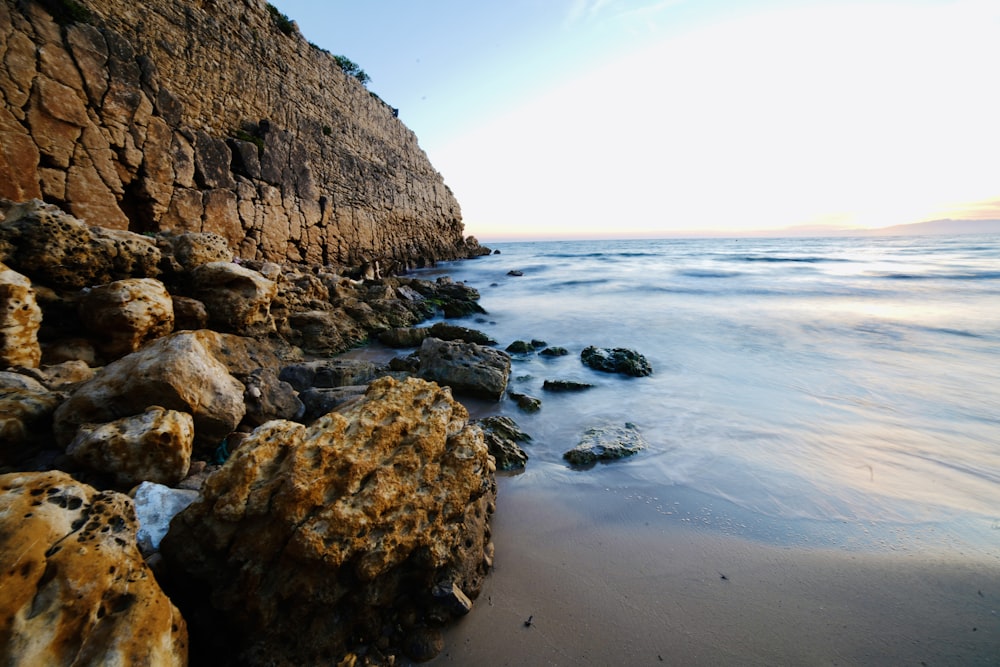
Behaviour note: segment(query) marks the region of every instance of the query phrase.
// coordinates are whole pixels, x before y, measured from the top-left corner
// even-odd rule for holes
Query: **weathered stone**
[[[510,358],[506,353],[476,344],[441,340],[436,338],[426,338],[422,344],[419,352],[420,360],[419,376],[453,388],[457,392],[499,401],[505,391],[510,372]]]
[[[233,262],[233,253],[224,237],[214,233],[186,232],[178,234],[161,234],[158,238],[158,243],[169,251],[170,256],[179,264],[175,270],[189,272],[204,264],[215,262]]]
[[[196,299],[180,296],[173,296],[172,301],[173,305],[174,325],[175,330],[196,330],[206,328],[208,323],[208,313],[204,303]]]
[[[389,347],[396,348],[405,348],[418,347],[429,334],[429,328],[425,327],[397,327],[381,332],[378,338],[381,343]]]
[[[57,410],[55,416],[55,431],[59,443],[68,444],[76,434],[78,427],[85,423],[106,423],[122,416],[142,414],[149,406],[158,405],[166,409],[189,413],[193,416],[196,440],[213,448],[240,423],[245,413],[243,397],[245,386],[232,376],[220,351],[233,338],[207,330],[176,333],[154,341],[142,349],[110,364],[92,380],[79,387]]]
[[[539,412],[541,406],[541,400],[526,394],[512,391],[508,391],[508,395],[518,406],[523,411],[529,413]]]
[[[92,228],[54,206],[35,200],[20,204],[0,200],[0,258],[15,270],[30,273],[33,282],[58,288],[78,289],[132,277],[156,277],[159,273],[160,253],[152,239],[130,232]]]
[[[162,283],[158,280],[137,278],[117,281],[91,289],[80,299],[80,320],[96,338],[102,351],[107,358],[114,359],[137,350],[150,341],[171,333],[174,327],[174,309],[171,297]]]
[[[164,485],[146,481],[141,483],[135,490],[133,498],[137,520],[139,525],[136,536],[138,547],[145,557],[157,551],[161,541],[168,531],[171,519],[196,500],[199,495],[198,490],[174,489]]]
[[[329,356],[341,353],[364,342],[368,333],[357,322],[340,310],[318,310],[292,313],[279,324],[279,334],[290,343],[299,347],[306,352],[315,355]]]
[[[336,663],[361,638],[376,639],[385,628],[389,652],[403,640],[399,630],[401,615],[411,611],[422,618],[448,618],[455,614],[453,600],[435,598],[434,589],[448,581],[470,598],[476,597],[492,553],[487,522],[495,492],[492,461],[478,429],[467,426],[467,411],[443,389],[414,378],[402,383],[386,378],[373,383],[364,399],[340,413],[329,413],[309,427],[277,420],[264,425],[206,482],[201,499],[175,517],[160,549],[172,571],[179,572],[187,593],[203,600],[207,589],[214,607],[201,614],[193,601],[188,617],[193,630],[232,660],[252,659],[257,665],[277,659],[290,664]]]
[[[555,357],[560,356],[567,356],[569,353],[566,348],[557,346],[551,347],[546,347],[539,352],[540,355],[545,356]]]
[[[37,367],[41,359],[41,350],[38,340],[38,333],[42,319],[42,312],[38,305],[30,280],[0,262],[0,367],[20,366]]]
[[[647,447],[645,440],[634,424],[627,422],[622,426],[616,425],[607,425],[588,429],[583,435],[579,444],[574,448],[564,453],[564,459],[572,465],[577,466],[591,466],[600,461],[610,461],[634,455]]]
[[[439,322],[430,327],[429,335],[442,340],[449,341],[461,341],[483,345],[492,345],[497,342],[483,332],[473,329],[450,324],[443,322]]]
[[[211,262],[198,266],[192,273],[194,285],[194,296],[205,304],[209,317],[209,323],[229,332],[245,335],[261,335],[274,331],[274,323],[270,313],[270,304],[277,292],[276,284],[259,273],[230,262]]]
[[[54,411],[61,401],[61,397],[47,390],[43,387],[19,386],[0,378],[0,461],[11,464],[21,461],[35,453],[38,449],[48,444],[51,438],[51,420]]]
[[[305,362],[288,365],[281,369],[279,379],[289,383],[297,390],[301,391],[311,387],[328,388],[366,384],[372,381],[381,373],[382,369],[372,361],[344,359],[330,359]]]
[[[303,417],[306,408],[290,384],[279,379],[276,371],[272,368],[260,368],[252,372],[244,381],[246,388],[244,395],[246,410],[245,421],[252,426],[257,426],[273,419],[297,420]]]
[[[77,384],[91,379],[96,372],[84,362],[79,360],[71,360],[59,363],[46,365],[37,368],[20,368],[19,372],[29,375],[40,387],[50,391],[59,391],[67,389]],[[0,380],[1,387],[4,381]]]
[[[111,475],[117,488],[128,488],[145,481],[174,486],[186,477],[191,460],[194,436],[194,422],[190,414],[153,406],[141,414],[122,418],[102,425],[88,424],[81,425],[75,437],[65,452],[79,464],[95,472]]]
[[[626,348],[598,348],[594,346],[589,346],[581,352],[581,359],[584,364],[598,371],[622,374],[637,377],[652,375],[652,369],[645,357],[637,352]]]
[[[507,346],[505,349],[508,353],[515,354],[529,354],[534,352],[535,348],[531,343],[521,340],[516,340]]]
[[[543,383],[543,390],[554,392],[569,392],[586,390],[592,388],[593,384],[569,380],[545,380]]]
[[[513,419],[503,416],[491,416],[474,422],[482,428],[485,441],[491,454],[496,461],[497,469],[503,471],[512,471],[523,470],[529,457],[517,443],[531,441],[530,436],[519,429]]]
[[[97,491],[61,472],[16,473],[0,476],[0,562],[4,563],[0,576],[0,662],[9,665],[187,665],[187,636],[185,620],[162,592],[135,545],[136,520],[131,500],[122,494]]]
[[[298,397],[303,403],[305,410],[301,418],[302,423],[310,424],[320,417],[350,401],[355,400],[364,395],[368,385],[350,385],[333,388],[319,388],[311,387],[301,392]]]

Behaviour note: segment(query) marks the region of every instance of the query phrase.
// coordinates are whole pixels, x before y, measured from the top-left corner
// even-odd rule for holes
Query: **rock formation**
[[[175,2],[171,0],[78,2],[3,0],[0,4],[0,197],[21,200],[36,198],[61,205],[89,223],[116,230],[217,232],[244,258],[367,267],[372,273],[486,252],[472,238],[464,239],[459,205],[395,111],[342,71],[330,54],[310,44],[261,0]]]

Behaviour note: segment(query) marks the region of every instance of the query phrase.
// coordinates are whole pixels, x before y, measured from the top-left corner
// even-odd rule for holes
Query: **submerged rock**
[[[589,346],[582,351],[581,358],[582,362],[593,369],[604,372],[617,373],[637,377],[641,377],[651,375],[653,371],[645,357],[637,352],[626,348],[598,348],[594,346]]]
[[[512,391],[508,391],[508,395],[518,406],[523,411],[529,413],[538,412],[541,408],[541,400],[535,397],[525,394]]]
[[[132,502],[127,496],[113,492],[99,492],[61,472],[7,474],[0,477],[0,579],[0,663],[7,665],[186,665],[188,648],[185,620],[162,591],[136,547],[136,519]]]
[[[479,429],[467,425],[468,413],[444,388],[416,379],[400,382],[385,377],[373,383],[364,399],[341,412],[327,414],[310,426],[275,420],[258,428],[221,469],[208,478],[199,500],[176,517],[160,549],[180,585],[179,595],[193,632],[229,663],[335,664],[352,650],[382,637],[397,648],[416,626],[436,625],[456,616],[455,599],[476,597],[493,556],[488,521],[495,498],[494,465]],[[453,595],[440,597],[450,585]]]
[[[545,380],[543,383],[543,390],[554,392],[571,392],[587,390],[593,387],[593,384],[569,380]]]
[[[493,345],[497,342],[491,338],[486,334],[478,330],[442,322],[438,322],[431,326],[428,332],[429,336],[448,341],[460,341],[482,345]]]
[[[627,421],[623,426],[615,425],[609,425],[591,428],[584,433],[579,444],[574,448],[564,453],[563,458],[573,466],[589,466],[601,461],[610,461],[634,455],[647,447],[645,440],[635,425]]]

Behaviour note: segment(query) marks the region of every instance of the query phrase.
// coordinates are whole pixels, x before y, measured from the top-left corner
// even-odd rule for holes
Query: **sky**
[[[944,218],[1000,219],[1000,3],[995,0],[509,0],[369,0],[365,2],[272,0],[312,43],[356,61],[372,79],[367,86],[398,111],[460,203],[467,232],[481,239],[634,237],[873,228]]]

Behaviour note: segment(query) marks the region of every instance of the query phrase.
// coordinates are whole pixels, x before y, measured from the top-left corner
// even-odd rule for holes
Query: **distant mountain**
[[[865,235],[951,235],[974,234],[1000,234],[1000,220],[995,219],[987,220],[965,220],[942,219],[910,224],[904,224],[864,231]]]

